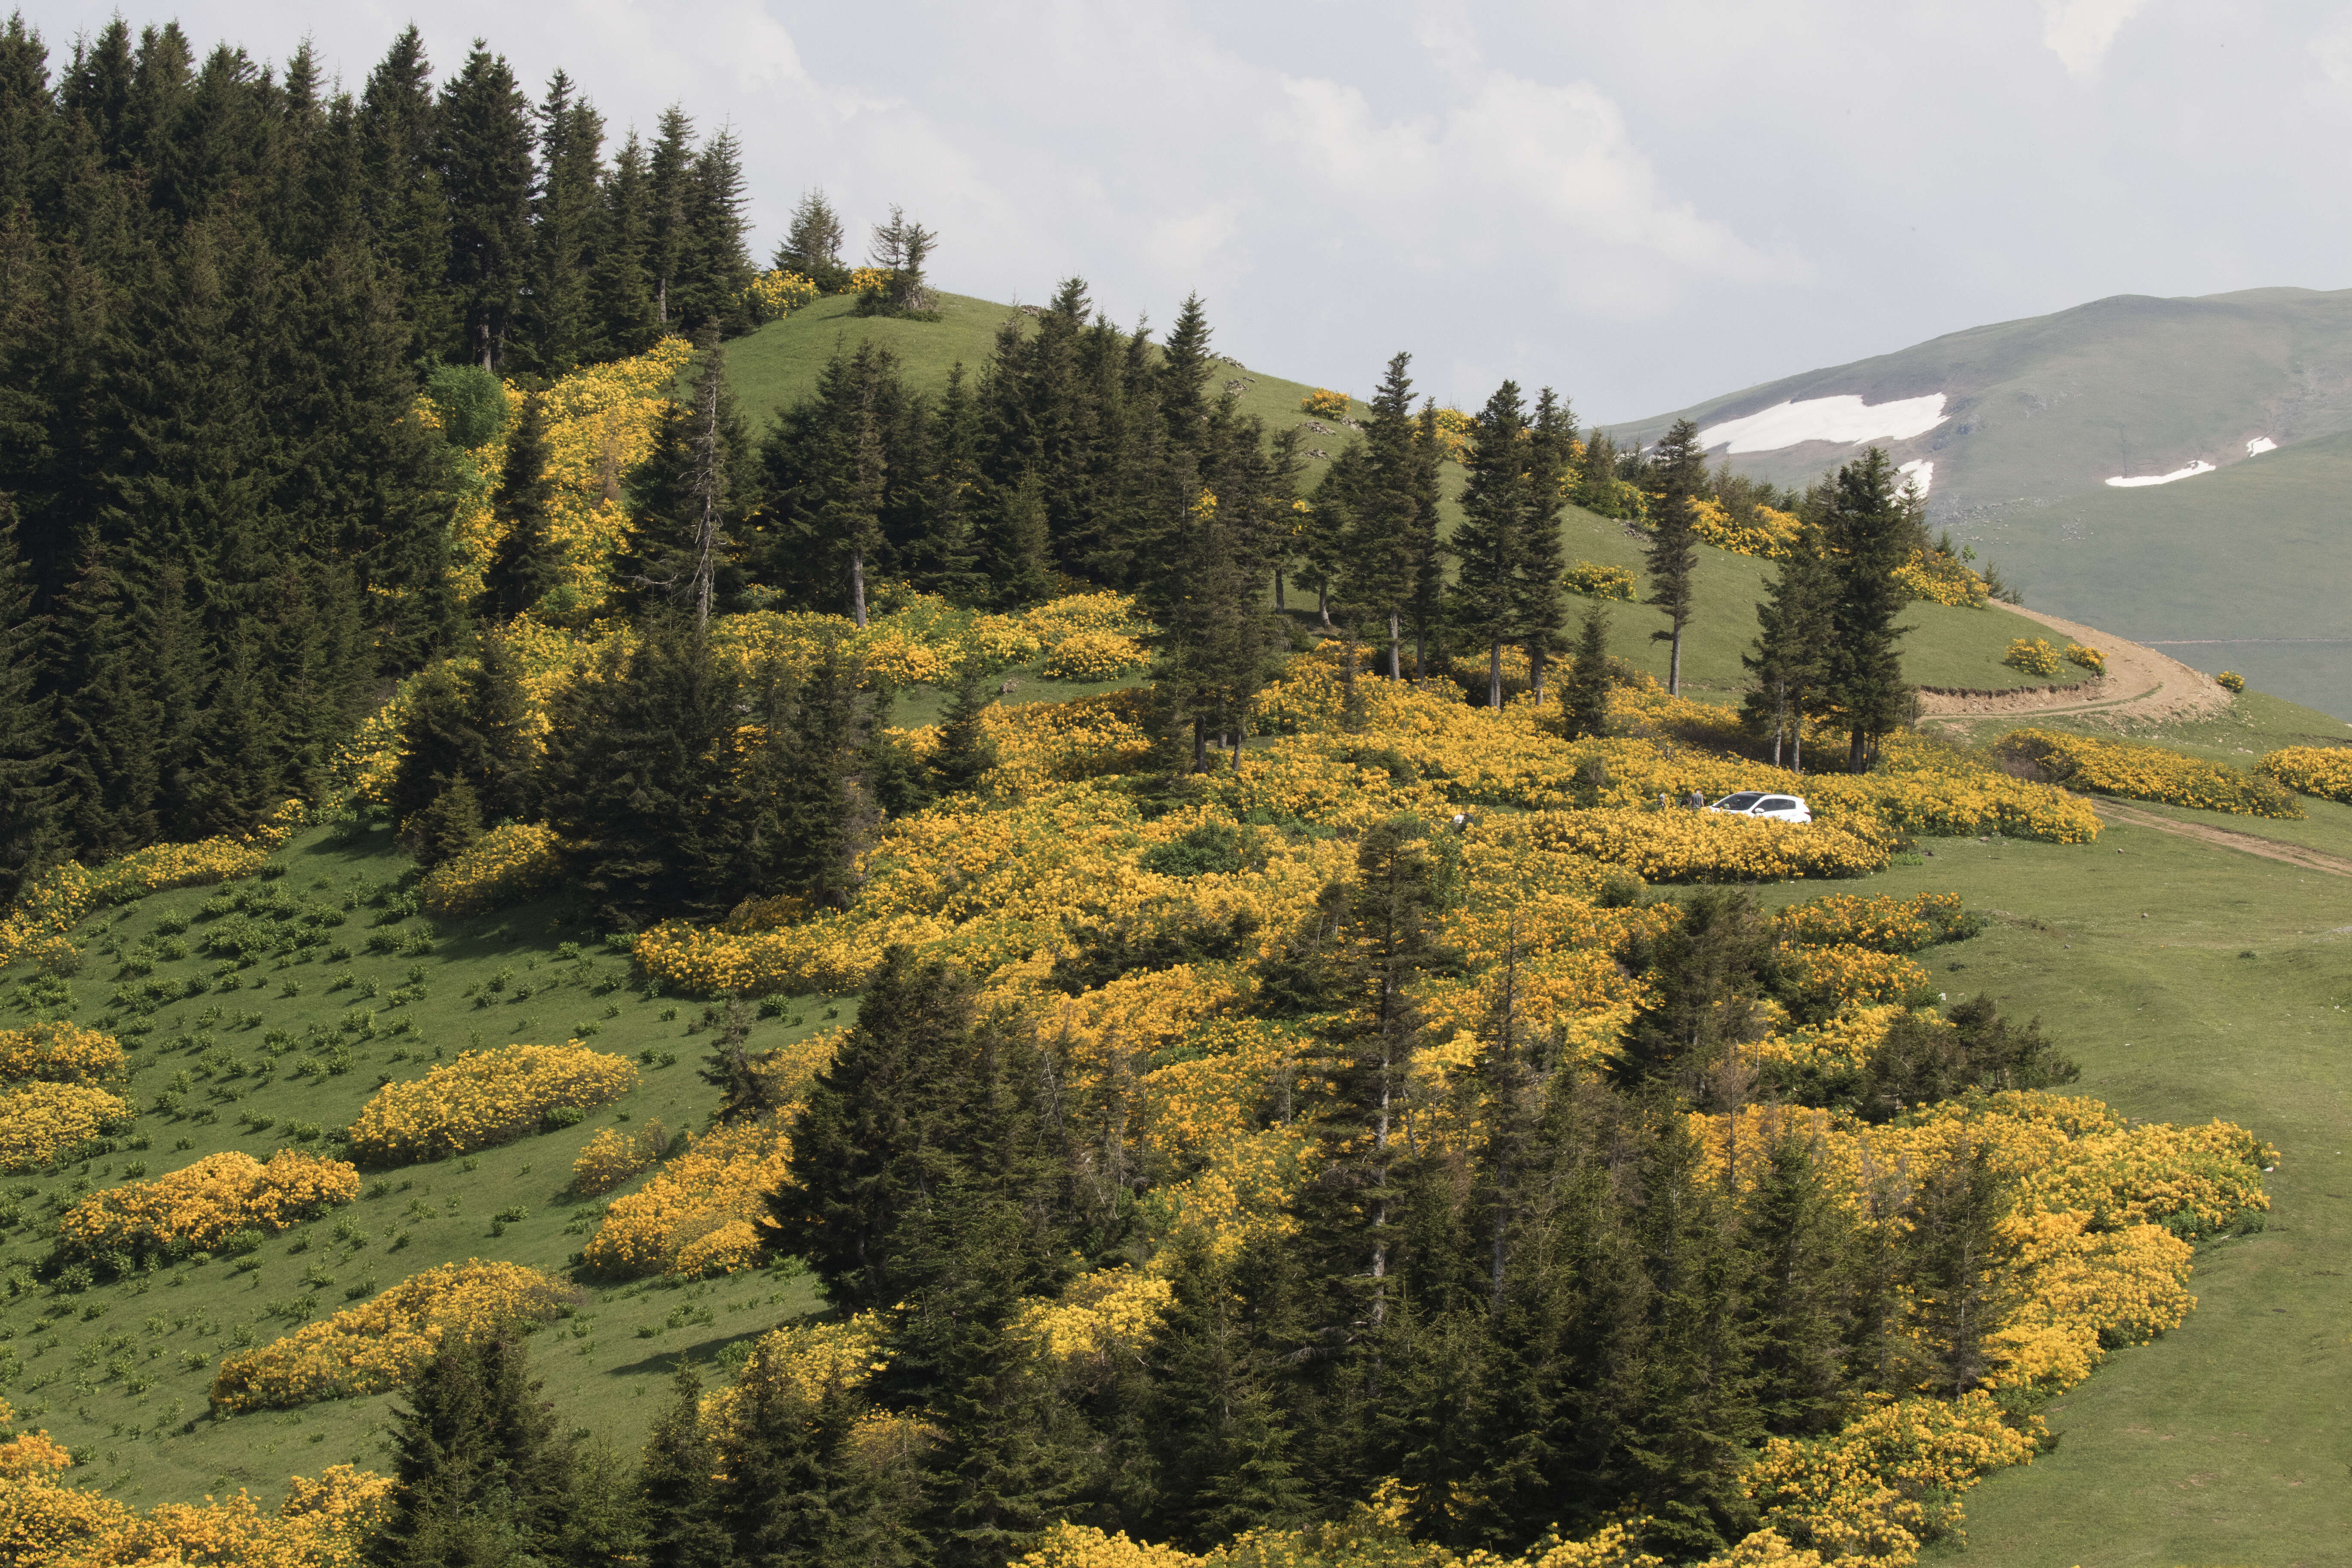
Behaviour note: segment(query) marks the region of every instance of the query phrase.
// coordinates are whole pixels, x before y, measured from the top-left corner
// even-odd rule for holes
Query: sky
[[[766,258],[803,190],[821,187],[862,234],[895,203],[941,235],[932,279],[952,292],[1034,303],[1075,274],[1118,321],[1163,323],[1197,290],[1224,353],[1264,372],[1365,395],[1391,353],[1411,351],[1420,390],[1474,409],[1503,377],[1559,389],[1584,420],[1623,421],[1956,331],[2126,293],[2186,296],[2261,286],[2352,286],[2352,5],[2235,0],[1555,0],[1549,4],[1310,0],[1132,0],[1091,4],[594,0],[521,5],[449,0],[184,0],[176,5],[18,0],[58,58],[119,10],[134,26],[176,17],[201,49],[219,41],[280,61],[307,33],[329,69],[355,91],[399,28],[415,20],[445,77],[479,34],[534,88],[563,68],[620,132],[679,101],[706,131],[729,123],[743,143],[757,256]]]

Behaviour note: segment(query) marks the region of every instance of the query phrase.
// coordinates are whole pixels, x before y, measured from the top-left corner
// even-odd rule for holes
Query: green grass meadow
[[[89,922],[83,970],[68,983],[77,1021],[135,1027],[132,1012],[108,1005],[118,985],[206,983],[204,994],[156,1007],[145,1035],[123,1035],[139,1118],[114,1153],[47,1173],[0,1178],[16,1219],[0,1238],[15,1289],[0,1300],[0,1373],[21,1421],[47,1428],[89,1467],[84,1482],[142,1505],[246,1489],[274,1498],[287,1476],[344,1461],[382,1468],[390,1394],[215,1419],[206,1395],[217,1361],[246,1343],[264,1343],[432,1265],[473,1258],[512,1259],[565,1276],[602,1203],[566,1194],[572,1160],[599,1127],[701,1129],[717,1095],[695,1072],[707,1044],[702,1002],[647,996],[629,984],[628,962],[548,900],[477,919],[436,921],[432,952],[368,952],[425,926],[368,900],[393,892],[410,864],[384,835],[311,831],[280,853],[281,889],[314,904],[357,904],[327,936],[351,957],[278,955],[228,973],[199,945],[215,922],[200,920],[175,939],[157,930],[258,881],[158,894]],[[265,1158],[278,1147],[331,1148],[299,1132],[346,1126],[381,1081],[411,1079],[475,1046],[558,1042],[583,1034],[591,1046],[636,1058],[650,1051],[635,1089],[580,1124],[461,1159],[362,1173],[362,1199],[268,1242],[247,1258],[181,1263],[67,1296],[34,1281],[59,1211],[86,1193],[233,1148]],[[536,1364],[562,1418],[634,1449],[653,1419],[678,1357],[707,1361],[820,1302],[807,1280],[788,1268],[698,1283],[580,1281],[591,1293],[579,1312],[534,1337]],[[754,1049],[856,1016],[854,1000],[806,999],[753,1026]],[[0,976],[0,1028],[54,1013],[55,984],[20,968]],[[175,940],[189,956],[156,959],[152,974],[116,981],[121,953]],[[186,1077],[177,1115],[154,1109]]]

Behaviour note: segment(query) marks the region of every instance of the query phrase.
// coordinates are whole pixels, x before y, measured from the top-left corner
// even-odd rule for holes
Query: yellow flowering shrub
[[[683,1278],[733,1272],[754,1265],[763,1244],[767,1196],[789,1177],[791,1125],[800,1108],[794,1104],[757,1121],[721,1127],[695,1141],[687,1151],[671,1158],[644,1187],[612,1203],[584,1252],[587,1265],[600,1273],[619,1278],[667,1273]]]
[[[100,1136],[128,1125],[133,1111],[120,1097],[95,1087],[34,1080],[0,1091],[0,1173],[43,1169]]]
[[[1352,402],[1347,394],[1318,388],[1300,400],[1300,410],[1318,418],[1342,420],[1349,416]]]
[[[1911,953],[1937,942],[1969,935],[1973,929],[1958,893],[1924,893],[1906,899],[1885,896],[1831,895],[1781,907],[1771,919],[1776,939],[1783,943],[1815,946],[1847,945],[1892,953]]]
[[[14,1080],[34,1079],[56,1082],[86,1082],[112,1079],[122,1070],[123,1052],[117,1038],[60,1019],[14,1030],[0,1030],[0,1079]]]
[[[1799,993],[1829,1004],[1868,1006],[1885,1005],[1916,1005],[1927,1000],[1933,983],[1926,970],[1906,956],[1855,946],[1835,944],[1784,948],[1781,957]]]
[[[2105,675],[2104,653],[2095,647],[2069,642],[2063,655],[2067,661],[2090,671],[2093,675]]]
[[[365,1303],[336,1313],[268,1345],[232,1355],[222,1363],[210,1393],[215,1407],[233,1412],[291,1407],[325,1399],[355,1396],[396,1386],[411,1377],[446,1336],[482,1334],[506,1324],[540,1322],[563,1315],[586,1298],[583,1293],[534,1268],[514,1263],[469,1260],[441,1265],[404,1280]]]
[[[2292,794],[2273,778],[2147,744],[2037,729],[2021,729],[2009,732],[1993,747],[1997,755],[2016,763],[2032,766],[2056,783],[2096,793],[2231,813],[2277,818],[2300,818],[2303,815]]]
[[[1648,881],[1757,881],[1861,876],[1885,868],[1890,852],[1884,837],[1858,819],[1843,827],[1817,822],[1806,826],[1691,810],[1597,809],[1543,813],[1538,829],[1550,844],[1626,868]]]
[[[2242,677],[2233,672],[2225,670],[2215,677],[2216,682],[2234,695],[2242,693],[2246,688],[2246,683]]]
[[[1058,1299],[1027,1301],[1013,1316],[1006,1331],[1042,1358],[1059,1363],[1085,1362],[1107,1364],[1118,1358],[1140,1358],[1173,1302],[1173,1287],[1167,1279],[1147,1272],[1110,1268],[1085,1275],[1066,1288]]]
[[[848,294],[879,294],[887,290],[894,277],[892,269],[870,267],[861,267],[852,270],[847,284],[842,291]]]
[[[610,562],[631,527],[624,480],[649,455],[680,374],[693,357],[691,344],[673,336],[637,356],[577,369],[557,380],[542,393],[551,495],[547,522],[548,537],[562,552],[559,594],[569,593],[579,606],[593,610],[604,599]],[[470,453],[474,479],[458,505],[453,529],[456,556],[451,571],[451,586],[460,599],[477,598],[506,529],[490,502],[505,458],[506,444],[519,426],[525,391],[510,382],[504,388],[509,412],[501,430]]]
[[[1563,585],[1569,593],[1602,601],[1631,602],[1636,595],[1638,579],[1631,570],[1622,567],[1580,560],[1569,566],[1563,575]]]
[[[211,885],[257,874],[305,822],[306,806],[298,799],[284,802],[261,826],[249,833],[223,836],[186,844],[152,846],[92,869],[69,860],[49,869],[23,890],[15,908],[0,922],[0,968],[5,968],[37,942],[63,936],[95,910],[171,889]]]
[[[1755,1064],[1772,1063],[1800,1070],[1834,1074],[1862,1070],[1895,1023],[1909,1010],[1902,1002],[1843,1008],[1823,1023],[1810,1027],[1780,1028],[1743,1048],[1748,1059]]]
[[[274,1515],[264,1513],[247,1492],[197,1505],[163,1504],[142,1516],[126,1505],[43,1475],[0,1483],[0,1558],[21,1568],[173,1568],[176,1565],[217,1564],[237,1568],[360,1568],[368,1540],[389,1515],[391,1479],[340,1464],[317,1478],[289,1477],[288,1498]]]
[[[796,272],[771,269],[760,274],[752,282],[750,291],[757,304],[757,313],[761,320],[779,320],[818,298],[821,291],[814,281]]]
[[[2352,804],[2352,747],[2323,747],[2301,746],[2284,748],[2265,754],[2255,766],[2263,776],[2299,794]]]
[[[1054,647],[1039,668],[1045,678],[1075,682],[1088,682],[1112,680],[1144,670],[1152,660],[1149,648],[1134,637],[1106,631],[1078,631],[1065,637]]]
[[[2137,1222],[2116,1229],[2094,1229],[2088,1214],[2063,1211],[2023,1215],[2008,1222],[2009,1239],[2019,1250],[2016,1272],[2022,1300],[2006,1322],[1991,1335],[1988,1350],[1990,1386],[2022,1384],[2061,1392],[2087,1377],[2108,1347],[2146,1342],[2185,1321],[2197,1300],[2185,1288],[2191,1263],[2190,1245],[2158,1226]]]
[[[426,872],[418,884],[419,898],[427,912],[444,917],[474,913],[529,900],[557,885],[563,868],[562,845],[551,829],[536,824],[507,824],[488,830],[472,846]]]
[[[1475,416],[1457,408],[1441,407],[1435,412],[1435,440],[1442,458],[1460,464],[1466,461],[1475,439],[1477,427]]]
[[[1894,576],[1909,599],[1960,607],[1982,607],[1989,602],[1990,589],[1984,579],[1958,558],[1939,551],[1930,552],[1914,550],[1906,563],[1895,570]]]
[[[1782,558],[1795,542],[1799,521],[1791,514],[1760,505],[1751,509],[1747,521],[1738,520],[1717,500],[1706,499],[1696,501],[1694,531],[1701,541],[1731,552],[1769,559]]]
[[[583,1196],[594,1195],[617,1187],[656,1163],[667,1150],[669,1138],[658,1121],[651,1121],[633,1137],[615,1128],[602,1129],[585,1144],[572,1164],[570,1192]]]
[[[114,1249],[131,1253],[179,1244],[208,1250],[237,1231],[270,1233],[284,1230],[357,1197],[360,1179],[352,1164],[288,1149],[277,1152],[266,1163],[236,1150],[212,1154],[168,1175],[100,1191],[73,1206],[59,1219],[58,1233],[63,1246],[89,1254]]]
[[[2059,672],[2061,654],[2046,638],[2037,637],[2012,639],[2003,658],[2004,664],[2028,673],[2054,678]]]
[[[587,1109],[607,1103],[635,1087],[636,1067],[619,1056],[592,1050],[575,1041],[563,1046],[517,1045],[464,1053],[456,1062],[434,1068],[421,1080],[384,1085],[364,1106],[350,1131],[352,1152],[362,1163],[383,1164],[437,1158],[508,1142],[538,1128],[548,1112],[562,1107]]]

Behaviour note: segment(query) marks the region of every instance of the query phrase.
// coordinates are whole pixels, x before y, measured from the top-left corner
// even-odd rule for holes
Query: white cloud
[[[2043,42],[2060,59],[2070,76],[2080,79],[2095,75],[2122,26],[2145,5],[2145,0],[2043,0],[2044,20]]]

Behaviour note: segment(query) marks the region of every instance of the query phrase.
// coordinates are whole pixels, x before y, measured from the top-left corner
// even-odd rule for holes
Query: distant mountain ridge
[[[1784,378],[1611,429],[1619,440],[1654,441],[1676,417],[1693,417],[1736,468],[1781,483],[1804,483],[1874,442],[1925,481],[1930,517],[2020,579],[2031,604],[2153,643],[2205,669],[2233,668],[2278,694],[2352,720],[2352,291],[2272,288],[2183,300],[2119,295],[2055,313],[1958,331],[1888,354]]]

